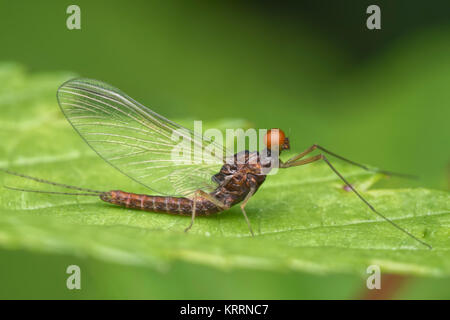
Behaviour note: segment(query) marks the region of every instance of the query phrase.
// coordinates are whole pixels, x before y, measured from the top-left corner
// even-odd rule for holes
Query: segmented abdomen
[[[191,215],[193,208],[193,201],[187,198],[156,196],[137,194],[120,191],[109,191],[100,195],[100,199],[107,202],[124,207],[156,212],[160,212],[183,215]],[[216,213],[222,210],[206,199],[198,198],[196,202],[196,215],[206,215]]]

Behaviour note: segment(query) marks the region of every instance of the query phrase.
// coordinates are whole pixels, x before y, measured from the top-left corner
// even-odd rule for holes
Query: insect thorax
[[[211,178],[220,186],[212,193],[217,197],[229,204],[235,204],[243,200],[252,187],[258,188],[265,180],[266,176],[263,172],[263,169],[266,163],[257,151],[251,152],[246,150],[235,154],[233,157],[228,158],[226,162],[218,173]]]

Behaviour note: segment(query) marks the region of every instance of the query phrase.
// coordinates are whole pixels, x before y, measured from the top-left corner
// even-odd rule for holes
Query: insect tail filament
[[[69,195],[90,196],[94,196],[98,197],[101,193],[75,193],[61,192],[57,192],[40,190],[26,189],[11,187],[4,185],[4,188],[11,190],[24,192],[41,193],[50,194]]]
[[[4,186],[7,189],[26,192],[44,193],[51,194],[71,195],[94,196],[98,196],[104,193],[103,191],[94,190],[92,189],[84,188],[63,184],[26,175],[14,172],[4,169],[0,169],[0,170],[8,174],[16,176],[35,181],[40,183],[57,186],[73,190],[84,191],[80,193],[68,192],[57,192],[41,190],[26,189]]]

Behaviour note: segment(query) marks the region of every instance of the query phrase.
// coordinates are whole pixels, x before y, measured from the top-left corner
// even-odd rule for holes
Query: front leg
[[[286,168],[303,165],[314,162],[318,160],[323,159],[324,156],[321,154],[314,156],[303,160],[293,161],[288,160],[288,161],[284,163],[280,160],[279,165],[280,168]]]
[[[323,160],[336,175],[351,189],[358,198],[370,208],[370,210],[392,225],[393,226],[421,244],[425,246],[430,249],[433,249],[430,245],[423,241],[418,238],[405,229],[400,226],[396,223],[379,212],[349,183],[328,160],[325,155],[321,154],[314,156],[306,159],[282,163],[280,159],[280,168],[286,168],[303,165],[314,162],[319,160]]]
[[[412,175],[383,170],[376,168],[371,168],[363,164],[354,161],[339,155],[317,144],[315,144],[310,147],[306,149],[306,150],[291,158],[284,163],[280,162],[280,168],[282,168],[294,163],[298,160],[302,158],[315,150],[319,150],[329,155],[339,159],[350,164],[361,168],[367,171],[380,173],[385,174],[391,176],[397,176],[407,178],[418,178]]]
[[[315,144],[313,145],[304,151],[297,155],[293,157],[288,160],[287,160],[286,164],[289,163],[291,163],[302,158],[308,154],[312,152],[317,149],[317,145]],[[280,162],[281,164],[281,159]]]

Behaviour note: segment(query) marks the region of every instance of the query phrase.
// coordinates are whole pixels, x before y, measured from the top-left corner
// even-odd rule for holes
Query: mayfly
[[[198,139],[193,132],[165,118],[134,100],[119,90],[98,80],[84,79],[73,79],[64,83],[57,91],[58,103],[67,119],[89,146],[103,159],[122,173],[159,195],[137,194],[118,190],[108,191],[101,191],[62,184],[9,171],[3,170],[8,173],[39,182],[79,191],[77,192],[59,192],[10,188],[19,191],[82,196],[95,196],[106,202],[124,207],[149,211],[191,216],[191,221],[185,232],[191,228],[196,216],[208,215],[227,210],[238,203],[252,236],[253,232],[245,210],[246,204],[264,182],[273,156],[270,151],[276,146],[277,154],[278,168],[283,169],[309,164],[321,160],[345,183],[347,189],[352,191],[373,212],[396,228],[431,250],[431,246],[415,236],[376,210],[336,169],[328,159],[326,154],[366,170],[392,174],[391,172],[373,169],[340,156],[315,143],[304,151],[284,162],[278,158],[282,151],[290,149],[290,142],[281,129],[270,129],[264,138],[266,148],[260,152],[256,151],[241,151],[230,157],[226,157],[226,148],[218,142],[205,139]],[[224,152],[212,152],[210,161],[196,162],[180,162],[173,159],[172,154],[177,142],[171,137],[175,131],[182,133],[184,139],[201,151],[213,147]],[[312,156],[307,155],[318,149],[320,154]]]

